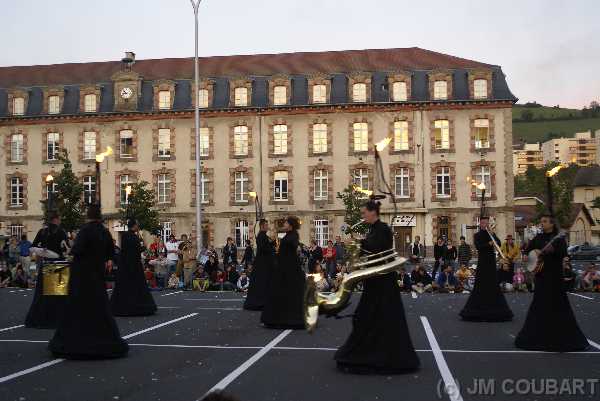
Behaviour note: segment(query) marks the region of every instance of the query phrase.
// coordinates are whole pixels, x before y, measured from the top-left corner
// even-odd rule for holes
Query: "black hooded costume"
[[[146,316],[156,313],[157,307],[147,285],[141,260],[141,254],[143,250],[138,236],[133,230],[129,230],[122,235],[120,263],[117,270],[115,286],[110,301],[112,313],[116,316]]]
[[[34,328],[51,329],[56,328],[60,315],[64,307],[66,300],[66,296],[50,295],[43,295],[43,263],[40,257],[37,262],[37,274],[36,285],[32,303],[25,319],[25,326],[29,328]],[[63,245],[68,239],[66,232],[60,226],[50,223],[46,227],[39,230],[32,244],[33,247],[45,248],[58,254],[59,258],[53,260],[60,260],[64,259],[63,250]],[[54,259],[45,258],[46,263]],[[22,267],[25,269],[29,268],[24,266]]]
[[[347,372],[356,373],[390,374],[407,372],[416,370],[420,365],[420,361],[414,349],[407,324],[401,296],[401,291],[397,281],[399,275],[395,272],[370,278],[364,281],[364,287],[362,295],[353,317],[353,329],[347,340],[337,351],[334,357],[339,368]],[[361,242],[361,252],[378,253],[393,248],[393,234],[389,226],[378,219],[371,227],[365,238]]]
[[[261,317],[261,322],[270,328],[293,329],[301,329],[305,328],[304,317],[304,290],[306,279],[305,273],[301,269],[298,253],[299,237],[297,231],[293,230],[288,232],[281,240],[275,266],[269,279],[267,299]]]
[[[564,287],[562,259],[567,255],[567,246],[564,239],[558,238],[552,244],[552,249],[546,250],[541,258],[544,262],[543,269],[535,275],[535,289],[532,302],[529,308],[525,323],[515,340],[515,346],[522,349],[557,352],[568,352],[585,350],[588,346],[588,342],[578,325],[571,307]],[[541,250],[546,246],[557,233],[541,233],[535,236],[528,244],[525,250],[528,253],[534,249]]]
[[[269,278],[272,272],[275,259],[275,249],[273,243],[264,231],[260,231],[256,238],[257,249],[250,278],[250,283],[246,299],[243,307],[247,310],[262,310],[266,302]]]
[[[470,321],[481,321],[490,322],[509,321],[513,319],[513,314],[508,305],[498,283],[495,250],[491,243],[490,234],[485,230],[479,230],[474,236],[474,244],[478,252],[478,260],[475,278],[475,282],[473,290],[460,314],[463,320]],[[496,235],[492,234],[495,242],[500,246],[500,241]]]
[[[104,280],[105,263],[112,257],[114,250],[113,240],[108,230],[98,221],[93,221],[84,225],[78,233],[71,252],[74,257],[71,269],[68,294],[64,312],[59,322],[58,328],[48,346],[54,356],[69,359],[88,359],[113,358],[125,356],[128,351],[128,345],[121,337],[116,323],[110,311]]]

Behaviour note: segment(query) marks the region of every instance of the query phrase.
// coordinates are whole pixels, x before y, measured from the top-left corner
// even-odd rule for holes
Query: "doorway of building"
[[[407,257],[408,247],[409,244],[412,243],[412,227],[403,227],[395,226],[393,229],[394,235],[394,239],[395,249],[398,254],[404,257]]]

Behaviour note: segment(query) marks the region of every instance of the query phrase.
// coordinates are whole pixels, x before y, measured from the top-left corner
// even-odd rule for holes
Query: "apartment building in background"
[[[542,144],[543,159],[544,163],[555,162],[566,164],[574,163],[580,166],[590,166],[598,163],[597,154],[597,138],[592,137],[592,131],[587,131],[574,134],[574,138],[557,138],[547,141]]]

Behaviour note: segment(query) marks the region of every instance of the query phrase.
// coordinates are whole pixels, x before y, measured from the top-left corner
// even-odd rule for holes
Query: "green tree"
[[[65,230],[70,231],[77,229],[83,224],[84,219],[83,186],[73,172],[72,166],[67,149],[63,149],[62,154],[58,155],[58,159],[63,163],[63,167],[59,174],[53,179],[56,186],[56,192],[52,194],[52,203],[51,208],[57,212],[61,219],[61,224]],[[46,212],[48,208],[47,201],[43,201],[43,210]]]
[[[338,192],[336,196],[337,198],[342,200],[345,210],[345,216],[344,221],[347,226],[344,234],[356,233],[361,234],[366,234],[368,227],[365,225],[359,225],[351,230],[351,227],[361,221],[361,214],[360,207],[365,203],[364,193],[357,191],[353,185],[348,185],[342,192]]]
[[[128,219],[134,218],[138,222],[140,229],[153,233],[160,231],[159,213],[155,206],[156,195],[154,191],[146,187],[150,184],[145,181],[141,181],[132,185],[131,193],[128,196],[128,205],[122,204],[119,213],[121,224],[126,225]]]

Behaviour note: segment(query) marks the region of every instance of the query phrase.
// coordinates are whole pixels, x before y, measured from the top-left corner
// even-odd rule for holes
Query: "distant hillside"
[[[515,105],[513,108],[513,142],[523,140],[530,143],[535,142],[543,142],[556,137],[572,137],[577,132],[600,129],[600,111],[587,109],[582,110],[553,107],[549,107],[538,105],[526,104],[528,105]]]

